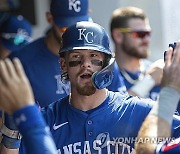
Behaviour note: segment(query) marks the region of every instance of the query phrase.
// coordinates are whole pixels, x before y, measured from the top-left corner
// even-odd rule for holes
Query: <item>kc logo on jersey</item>
[[[81,6],[80,8],[81,3],[80,0],[69,0],[69,10],[73,10],[73,8],[75,12],[80,12],[81,10]]]
[[[93,38],[94,34],[93,32],[87,32],[87,29],[78,29],[79,33],[79,37],[78,40],[84,40],[84,38],[86,42],[89,43],[93,43],[94,42]]]
[[[67,94],[67,96],[70,92],[70,83],[69,82],[65,83],[62,82],[61,75],[55,75],[55,78],[57,82],[57,87],[56,94]]]

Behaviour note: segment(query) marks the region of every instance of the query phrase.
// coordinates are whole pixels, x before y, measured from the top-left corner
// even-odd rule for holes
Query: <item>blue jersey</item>
[[[153,102],[149,99],[141,99],[137,97],[133,97],[122,94],[118,92],[112,92],[108,91],[108,96],[104,102],[99,106],[94,109],[84,112],[75,108],[69,104],[69,98],[68,96],[42,109],[42,113],[49,127],[51,132],[59,154],[73,153],[98,153],[105,154],[111,153],[132,154],[135,152],[134,147],[134,142],[136,141],[138,132],[145,118],[148,114],[152,107]],[[180,119],[173,120],[173,136],[179,137],[180,133]],[[24,150],[22,145],[19,152],[24,154],[23,150]]]
[[[129,98],[125,97],[119,93],[109,92],[109,95],[105,101],[98,107],[94,109],[87,112],[84,112],[73,107],[69,103],[68,97],[64,98],[61,102],[57,102],[51,105],[43,111],[44,116],[49,126],[57,148],[59,153],[74,153],[78,152],[84,153],[85,150],[88,153],[99,153],[97,152],[106,153],[110,153],[114,152],[117,147],[119,151],[124,150],[124,153],[131,153],[134,149],[134,140],[128,142],[131,143],[120,143],[116,148],[115,144],[117,142],[121,142],[125,137],[129,138],[130,137],[135,138],[145,117],[148,113],[150,111],[151,105],[147,104],[143,102],[137,98]],[[110,144],[108,147],[108,142]]]
[[[135,83],[130,83],[127,78],[126,78],[124,74],[126,74],[133,80],[138,80],[141,75],[143,77],[145,74],[145,70],[146,72],[147,68],[149,68],[150,63],[146,61],[143,61],[144,67],[144,72],[138,71],[134,73],[130,72],[126,70],[121,71],[117,64],[116,62],[114,65],[114,78],[112,83],[108,88],[109,90],[116,91],[125,92],[125,90],[129,90],[134,84]],[[160,86],[156,86],[154,87],[153,87],[149,93],[149,98],[154,99],[152,100],[157,100],[160,90]],[[124,71],[125,73],[122,72]]]
[[[47,106],[48,104],[53,102],[69,94],[69,91],[70,87],[68,83],[66,84],[62,83],[61,78],[61,72],[59,62],[59,56],[56,55],[51,52],[47,47],[45,43],[45,38],[41,38],[31,43],[20,50],[12,53],[9,58],[17,57],[19,58],[25,70],[26,74],[30,81],[34,94],[36,100],[40,105],[42,107]]]
[[[54,103],[47,107],[42,110],[44,116],[50,129],[59,153],[87,153],[115,153],[118,149],[118,153],[129,153],[134,152],[134,143],[136,139],[137,135],[142,123],[149,112],[152,106],[151,100],[147,99],[140,99],[137,97],[128,97],[119,93],[115,93],[109,91],[107,99],[99,106],[97,108],[84,112],[75,108],[69,104],[69,99],[66,97],[60,101]],[[179,121],[175,124],[179,123]]]

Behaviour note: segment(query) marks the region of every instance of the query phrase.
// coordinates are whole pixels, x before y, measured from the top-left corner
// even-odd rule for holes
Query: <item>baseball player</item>
[[[107,90],[106,88],[112,81],[113,76],[112,69],[113,71],[114,60],[109,45],[109,39],[107,34],[101,26],[95,23],[83,21],[85,22],[79,22],[74,25],[69,27],[62,36],[62,46],[59,53],[60,55],[61,68],[63,71],[63,79],[71,81],[71,94],[58,101],[53,103],[42,109],[42,113],[49,127],[56,145],[58,153],[128,153],[135,153],[134,146],[138,132],[142,123],[152,107],[152,100],[124,95],[118,92],[112,92]],[[19,77],[19,69],[15,69],[17,73],[16,77],[6,75],[8,69],[11,75],[13,69],[9,68],[9,63],[7,59],[4,63],[6,64],[8,68],[3,67],[5,71],[1,73],[1,91],[3,94],[0,101],[5,102],[9,97],[8,101],[16,104],[17,100],[23,106],[27,105],[32,106],[34,98],[31,92],[30,93],[28,84],[22,84],[24,78]],[[179,121],[176,117],[173,122],[172,131],[172,136],[177,135],[179,130]],[[171,86],[171,80],[166,76],[167,81],[170,81],[165,86]],[[19,117],[20,121],[26,121],[20,115]],[[2,149],[7,152],[9,150],[3,146]],[[23,153],[23,146],[21,146],[20,153]],[[178,45],[176,50],[180,51],[180,47]],[[10,82],[8,82],[7,76],[11,78]],[[12,109],[11,114],[16,109]]]
[[[63,83],[61,79],[61,71],[59,68],[59,59],[58,52],[60,47],[61,37],[62,33],[66,30],[67,27],[79,21],[84,20],[86,21],[91,19],[88,14],[88,0],[51,0],[50,8],[50,12],[46,12],[46,18],[48,22],[51,27],[47,35],[40,38],[34,41],[25,47],[15,53],[12,53],[10,56],[11,60],[14,57],[18,57],[20,60],[30,81],[36,101],[41,107],[47,106],[50,103],[64,97],[64,96],[68,95],[70,91],[69,82]]]
[[[160,60],[152,64],[151,62],[147,60],[150,53],[149,48],[150,41],[151,29],[148,18],[147,17],[142,9],[134,7],[122,7],[113,11],[110,23],[111,36],[115,47],[115,56],[116,62],[114,68],[114,79],[112,83],[108,89],[114,91],[121,91],[123,92],[127,90],[129,94],[136,96],[141,96],[139,97],[145,98],[149,97],[154,100],[157,100],[159,94],[160,88],[160,83],[162,75],[163,61],[164,60]]]

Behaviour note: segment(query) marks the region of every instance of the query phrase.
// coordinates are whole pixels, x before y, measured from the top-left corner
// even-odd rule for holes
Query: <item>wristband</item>
[[[45,126],[45,122],[44,122],[43,118],[36,118],[42,115],[38,115],[42,113],[40,111],[37,106],[38,105],[30,105],[16,111],[13,116],[15,122],[19,130],[22,134],[26,132],[28,128],[37,127]]]
[[[11,149],[18,149],[20,146],[21,140],[19,139],[10,138],[7,136],[3,135],[3,138],[1,142],[6,148]]]
[[[169,87],[164,87],[163,89],[162,87],[159,97],[159,103],[156,103],[154,104],[152,109],[150,113],[156,115],[160,117],[169,123],[170,126],[171,124],[173,119],[173,115],[177,107],[180,97],[180,92],[179,92],[173,88]]]
[[[7,148],[12,149],[16,149],[20,147],[21,139],[20,141],[21,137],[21,136],[18,130],[16,129],[18,129],[15,124],[12,116],[8,114],[3,112],[2,117],[3,122],[1,128],[1,132],[3,136],[2,142],[1,143]]]
[[[1,129],[1,133],[6,136],[10,138],[17,139],[21,139],[22,137],[18,130],[12,130],[8,128],[3,124],[5,123],[2,123]]]
[[[143,97],[141,98],[147,97],[148,94],[151,89],[155,86],[155,82],[151,75],[145,75],[145,77],[141,80],[136,83],[130,90],[137,94],[138,96]]]

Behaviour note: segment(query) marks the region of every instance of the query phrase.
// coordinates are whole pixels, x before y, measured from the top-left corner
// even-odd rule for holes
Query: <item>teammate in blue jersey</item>
[[[114,79],[112,83],[108,89],[114,91],[119,91],[126,92],[126,90],[132,95],[139,96],[144,98],[149,97],[154,100],[157,100],[159,94],[160,88],[159,84],[162,76],[163,60],[158,61],[153,64],[149,61],[147,59],[149,55],[149,49],[148,51],[150,40],[151,28],[148,19],[145,14],[141,9],[134,7],[122,7],[115,10],[114,11],[111,18],[110,27],[112,39],[115,46],[115,56],[116,62],[114,68]]]
[[[37,103],[42,107],[46,106],[50,103],[64,97],[69,94],[70,90],[69,83],[63,83],[61,79],[61,71],[59,68],[59,59],[58,52],[60,47],[61,37],[62,33],[66,30],[67,27],[79,21],[84,20],[91,20],[88,14],[88,0],[51,0],[50,11],[46,13],[47,20],[51,27],[47,35],[43,37],[36,40],[22,49],[10,55],[10,58],[17,57],[21,60],[21,62],[30,81]]]
[[[107,34],[102,27],[95,23],[83,21],[85,22],[79,22],[74,25],[69,27],[62,36],[62,46],[60,50],[60,56],[61,68],[63,72],[62,76],[65,81],[69,80],[71,84],[71,94],[63,99],[53,103],[42,109],[42,113],[49,127],[56,145],[58,153],[123,153],[135,153],[134,146],[138,132],[145,118],[148,114],[152,107],[152,100],[148,99],[141,99],[137,97],[128,96],[117,92],[108,91],[106,88],[112,82],[114,58],[112,58],[112,53],[109,46],[109,39]],[[1,92],[4,94],[0,100],[5,103],[8,97],[9,102],[16,104],[17,100],[21,104],[32,105],[34,101],[34,97],[29,91],[28,84],[22,84],[25,77],[19,77],[19,75],[13,76],[13,72],[7,75],[7,70],[12,70],[11,68],[7,68],[3,74],[2,72]],[[177,78],[180,73],[180,71],[169,72],[169,77],[168,75],[163,78],[165,83],[164,86],[167,87],[175,85],[171,81]],[[178,134],[180,122],[178,118],[174,118],[172,129],[172,136],[178,137],[179,133]],[[177,51],[178,49],[178,55],[180,55],[180,42],[178,42]],[[174,90],[177,94],[179,90],[175,88],[169,88]],[[176,86],[180,84],[178,80],[175,80]],[[7,152],[9,150],[3,146],[2,149]],[[7,59],[3,64],[9,65]],[[21,146],[20,153],[25,153],[22,151],[23,146]],[[170,79],[170,74],[176,74]],[[14,70],[19,74],[18,68]],[[159,96],[164,97],[164,92]],[[179,61],[180,56],[176,56]],[[6,84],[10,79],[10,83]],[[15,109],[11,108],[13,112]],[[10,77],[7,80],[6,77]],[[174,65],[169,66],[174,67]]]

